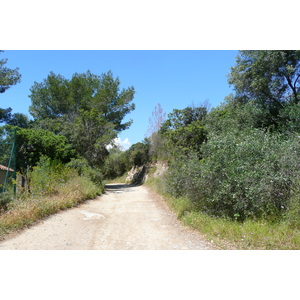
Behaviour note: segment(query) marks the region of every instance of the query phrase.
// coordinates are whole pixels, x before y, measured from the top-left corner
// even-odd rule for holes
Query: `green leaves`
[[[136,107],[131,102],[134,96],[134,88],[130,87],[121,91],[119,88],[120,82],[118,78],[114,78],[112,72],[108,72],[98,76],[88,71],[84,74],[75,73],[70,80],[66,79],[60,75],[56,75],[52,73],[41,83],[35,83],[32,88],[30,97],[32,101],[30,111],[36,120],[35,128],[43,128],[65,136],[72,147],[92,165],[100,166],[108,154],[106,147],[117,135],[121,131],[127,129],[130,125],[132,121],[122,123],[124,117]]]
[[[0,93],[3,93],[13,85],[14,85],[20,82],[21,78],[21,76],[19,73],[18,68],[14,69],[11,69],[5,66],[8,60],[6,59],[1,59],[0,62]],[[1,50],[0,53],[2,52]]]
[[[248,218],[257,218],[277,220],[287,214],[291,224],[300,225],[296,221],[299,211],[299,182],[300,148],[299,143],[300,121],[300,51],[250,51],[240,51],[235,66],[231,68],[228,82],[234,86],[235,94],[225,98],[226,102],[209,112],[187,108],[183,110],[174,110],[163,124],[159,133],[164,142],[160,150],[169,153],[170,168],[164,181],[164,189],[174,197],[187,197],[195,210],[200,210],[215,216],[224,216],[241,222]]]
[[[145,139],[142,143],[140,142],[132,145],[127,151],[127,164],[128,168],[130,168],[134,166],[141,166],[145,165],[149,162],[150,158],[149,154],[150,150],[150,143],[148,139]]]
[[[31,98],[32,104],[29,108],[29,110],[34,119],[39,120],[47,118],[51,119],[60,117],[70,110],[71,106],[68,100],[69,91],[68,88],[68,81],[60,75],[55,75],[52,71],[45,80],[41,83],[35,82],[31,89],[30,88],[31,93],[29,97]]]
[[[172,163],[167,176],[165,187],[175,197],[186,196],[198,209],[213,215],[229,217],[233,219],[242,220],[248,217],[255,218],[275,218],[282,215],[289,205],[291,191],[300,175],[299,169],[300,155],[299,138],[295,135],[286,140],[282,135],[264,133],[256,129],[249,129],[241,131],[234,130],[225,132],[221,135],[211,135],[209,140],[202,147],[204,159],[200,160],[195,154],[191,153],[178,157]]]
[[[198,107],[194,108],[188,107],[182,110],[174,109],[172,113],[168,115],[168,119],[164,122],[159,132],[166,141],[169,149],[173,149],[173,156],[176,152],[187,153],[193,151],[200,153],[200,148],[207,136],[207,132],[204,121],[207,111],[205,107]]]
[[[268,110],[270,125],[278,123],[277,118],[281,110],[285,107],[287,103],[292,103],[297,104],[300,100],[300,51],[284,51],[262,50],[260,51],[252,50],[250,51],[240,51],[236,61],[236,65],[232,67],[228,77],[229,84],[233,85],[236,93],[235,98],[236,102],[245,103],[252,100],[264,110]]]
[[[36,166],[42,156],[46,156],[54,160],[59,160],[63,162],[68,162],[70,158],[75,156],[75,152],[68,143],[66,138],[60,135],[56,135],[49,131],[41,129],[21,129],[21,128],[17,130],[17,156],[18,158],[17,163],[19,171],[23,171],[30,167]]]

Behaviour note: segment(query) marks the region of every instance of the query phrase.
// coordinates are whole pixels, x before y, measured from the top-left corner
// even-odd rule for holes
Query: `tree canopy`
[[[69,142],[77,151],[82,156],[88,160],[90,164],[101,164],[108,153],[106,147],[119,132],[126,129],[131,125],[132,121],[122,123],[125,116],[136,107],[132,102],[135,92],[133,87],[120,90],[120,81],[118,77],[115,79],[110,71],[99,76],[88,71],[84,74],[75,73],[70,80],[51,72],[43,82],[39,83],[35,82],[31,90],[30,96],[32,103],[29,109],[36,122],[36,128],[43,128],[54,132],[66,136]]]
[[[270,103],[281,106],[283,102],[290,101],[298,103],[300,99],[300,51],[298,50],[281,51],[265,50],[243,50],[245,51],[240,51],[236,61],[236,65],[231,68],[231,71],[228,76],[229,78],[228,82],[233,85],[236,93],[236,97],[244,100],[256,99],[264,102],[265,104]]]
[[[14,69],[11,69],[5,66],[8,60],[6,59],[1,59],[0,62],[0,93],[3,93],[13,85],[14,85],[20,82],[21,76],[18,71],[18,68]],[[0,122],[3,122],[8,123],[13,117],[11,113],[12,109],[10,108],[5,109],[1,108],[0,109]],[[0,50],[0,55],[2,51],[3,52],[4,51]]]
[[[9,59],[0,59],[0,93],[2,93],[9,89],[11,86],[16,84],[20,82],[21,76],[18,70],[20,69],[17,69],[19,68],[11,69],[5,66],[8,60]],[[0,51],[0,55],[2,51]]]
[[[58,160],[64,163],[69,162],[71,158],[75,156],[75,153],[68,143],[65,137],[60,135],[56,135],[52,132],[46,130],[40,129],[25,129],[19,128],[17,131],[17,155],[18,159],[17,164],[17,171],[23,171],[27,169],[25,168],[36,166],[42,156],[46,156],[53,160]]]
[[[186,153],[192,150],[198,152],[202,144],[206,139],[207,132],[205,127],[204,120],[207,114],[207,108],[202,106],[198,107],[187,107],[181,110],[177,109],[174,109],[173,112],[168,115],[168,119],[161,125],[160,133],[163,137],[168,146],[168,148],[173,149],[176,153],[179,149],[180,152]]]
[[[251,102],[253,108],[258,109],[255,118],[261,126],[266,128],[277,127],[279,123],[283,121],[282,110],[287,109],[288,106],[294,105],[298,105],[300,101],[300,50],[282,50],[278,51],[270,50],[246,50],[240,51],[236,61],[236,65],[232,67],[228,77],[228,83],[234,86],[235,94],[227,97],[227,101],[236,104],[245,104]],[[287,114],[284,112],[285,118]]]
[[[135,105],[131,103],[135,94],[133,86],[120,91],[120,81],[118,77],[114,80],[113,75],[110,71],[99,76],[88,71],[82,74],[76,73],[72,76],[71,80],[66,79],[60,75],[56,75],[52,71],[42,83],[35,82],[31,90],[30,96],[32,103],[29,109],[35,120],[62,118],[66,121],[73,122],[76,117],[80,115],[84,111],[89,111],[93,110],[97,112],[100,118],[104,118],[114,125],[116,131],[124,130],[130,126],[131,122],[122,123],[124,116],[135,108]]]

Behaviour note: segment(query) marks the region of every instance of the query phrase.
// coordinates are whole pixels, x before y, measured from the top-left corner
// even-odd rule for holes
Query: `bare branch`
[[[300,77],[300,74],[299,74],[296,79],[294,83],[294,88],[296,91],[296,84]]]

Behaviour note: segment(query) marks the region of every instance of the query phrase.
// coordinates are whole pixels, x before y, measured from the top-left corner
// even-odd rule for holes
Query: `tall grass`
[[[248,220],[242,223],[228,219],[220,218],[214,218],[204,213],[198,212],[191,212],[183,216],[182,221],[187,225],[200,231],[206,235],[208,239],[213,241],[220,247],[224,249],[233,249],[231,248],[249,250],[300,250],[300,230],[291,228],[288,223],[283,221],[274,223],[260,220]]]
[[[46,159],[38,167],[34,169],[31,175],[31,194],[25,192],[20,196],[6,205],[6,210],[0,214],[0,239],[2,239],[9,233],[33,224],[39,220],[64,209],[73,207],[88,199],[92,199],[103,192],[103,185],[97,185],[91,181],[87,176],[79,176],[75,171],[64,166],[53,163]]]

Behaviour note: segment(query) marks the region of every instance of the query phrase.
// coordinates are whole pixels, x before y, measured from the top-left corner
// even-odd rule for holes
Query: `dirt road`
[[[205,241],[200,234],[181,225],[174,215],[160,197],[144,186],[131,186],[120,184],[107,185],[106,193],[94,200],[89,201],[75,208],[54,215],[32,227],[0,243],[0,250],[8,249],[15,250],[86,250],[120,250],[134,249],[139,250],[158,250],[189,249],[194,250],[215,249],[209,242]]]

